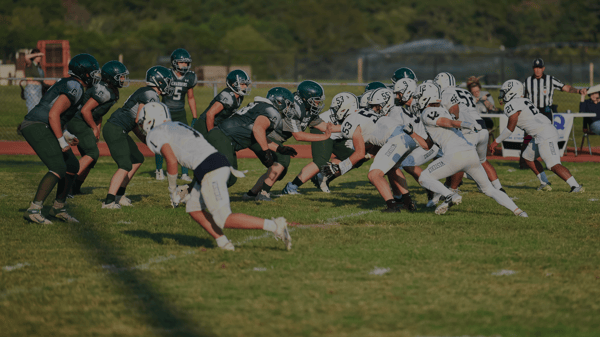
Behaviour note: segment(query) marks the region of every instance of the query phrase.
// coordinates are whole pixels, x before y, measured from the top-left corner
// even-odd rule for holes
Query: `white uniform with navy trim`
[[[443,152],[443,156],[433,161],[422,173],[419,179],[419,183],[424,187],[432,191],[448,196],[454,194],[438,180],[448,177],[458,172],[463,171],[469,174],[481,188],[484,193],[495,200],[500,204],[513,212],[518,208],[510,198],[504,193],[494,188],[489,180],[485,171],[481,165],[477,154],[473,145],[466,140],[461,131],[455,128],[448,128],[437,126],[437,121],[441,118],[453,119],[451,114],[446,109],[439,107],[426,108],[423,112],[423,119],[428,131],[434,142],[440,146]]]
[[[517,126],[533,137],[533,139],[528,145],[523,154],[523,158],[529,161],[533,161],[538,157],[542,158],[548,168],[552,168],[553,166],[561,163],[558,142],[558,133],[556,129],[548,119],[544,115],[540,114],[538,109],[534,106],[528,98],[515,98],[505,105],[504,113],[509,117],[520,111],[518,119]]]
[[[334,125],[338,125],[339,124],[337,120],[333,118],[332,119],[332,114],[331,110],[326,110],[326,111],[320,114],[319,117],[322,120],[326,123],[330,123]],[[330,139],[335,140],[343,139],[344,138],[341,133],[342,132],[335,132],[331,133]]]
[[[422,165],[426,163],[437,155],[439,151],[439,146],[435,143],[428,151],[420,147],[417,148],[410,153],[403,161],[401,165],[403,167],[411,167],[418,166]],[[408,107],[403,108],[403,113],[407,115],[403,119],[407,121],[409,120],[412,122],[413,120],[418,118],[421,125],[425,128],[425,126],[421,118],[420,112],[417,106],[417,101],[413,100],[412,104]]]
[[[161,154],[160,151],[164,144],[169,144],[180,165],[194,171],[208,156],[217,152],[215,148],[207,142],[199,132],[180,122],[166,122],[152,129],[147,135],[146,142],[149,148],[156,154]],[[208,210],[219,227],[223,228],[227,217],[231,214],[230,203],[227,187],[227,181],[231,172],[229,167],[221,167],[205,174],[201,182],[195,184],[190,194],[190,198],[186,205],[186,212],[190,213],[197,211]]]
[[[164,144],[169,144],[173,151],[180,165],[189,169],[193,170],[197,167],[210,155],[218,151],[213,146],[208,143],[200,133],[189,126],[179,122],[170,121],[162,124],[152,129],[147,135],[146,142],[151,151],[158,155],[161,154],[161,149]]]
[[[376,124],[377,127],[375,133],[379,140],[386,139],[382,144],[375,144],[382,146],[370,167],[370,171],[377,169],[385,173],[389,172],[393,168],[399,167],[402,162],[411,152],[419,147],[415,140],[403,131],[404,125],[411,124],[413,128],[413,132],[427,140],[428,135],[419,117],[414,118],[410,113],[402,108],[395,107],[393,113],[393,117],[381,117]]]
[[[375,136],[373,132],[376,128],[376,123],[382,116],[370,110],[364,109],[360,109],[347,117],[342,124],[342,136],[346,139],[352,139],[354,132],[360,125],[361,129],[361,133],[366,144],[367,143],[371,143],[371,140],[376,141]]]
[[[489,139],[489,132],[481,126],[485,125],[478,112],[476,104],[471,93],[465,89],[453,87],[448,87],[442,93],[442,106],[448,110],[454,105],[458,105],[459,113],[458,120],[474,124],[477,132],[475,132],[468,130],[462,130],[464,137],[471,143],[475,145],[481,163],[485,162],[487,158],[487,146]]]

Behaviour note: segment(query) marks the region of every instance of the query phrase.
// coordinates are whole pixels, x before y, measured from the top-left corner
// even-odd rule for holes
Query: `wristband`
[[[65,136],[61,136],[63,137],[58,138],[58,141],[61,148],[62,149],[69,147],[69,145],[65,138]]]
[[[500,143],[510,136],[513,132],[511,131],[507,128],[505,128],[501,134],[496,138],[496,142],[499,143]]]
[[[170,193],[172,193],[176,190],[177,186],[177,179],[178,175],[176,174],[172,175],[167,172],[167,174],[169,189]]]
[[[342,175],[348,172],[352,167],[353,166],[349,158],[347,158],[347,159],[341,162],[340,162],[339,166],[341,174]]]

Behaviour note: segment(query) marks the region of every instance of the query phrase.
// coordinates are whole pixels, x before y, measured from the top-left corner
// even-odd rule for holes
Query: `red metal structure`
[[[37,47],[45,56],[42,60],[42,68],[44,71],[46,77],[54,77],[59,78],[68,76],[68,64],[70,60],[70,46],[68,40],[38,40]]]

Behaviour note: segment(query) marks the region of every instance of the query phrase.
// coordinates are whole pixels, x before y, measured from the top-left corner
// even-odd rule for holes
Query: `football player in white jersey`
[[[230,173],[238,177],[244,177],[243,173],[232,168],[228,160],[206,141],[199,132],[187,125],[180,122],[172,122],[170,114],[166,105],[154,101],[144,106],[140,112],[138,124],[147,135],[146,144],[154,153],[164,156],[167,162],[167,175],[172,206],[177,206],[181,201],[176,184],[178,164],[194,171],[194,175],[197,179],[186,203],[186,210],[194,220],[202,226],[209,234],[215,238],[219,248],[226,250],[234,250],[234,246],[223,233],[222,228],[251,229],[262,229],[273,232],[276,238],[281,240],[285,243],[287,250],[291,249],[291,237],[287,228],[287,221],[282,217],[270,220],[263,219],[240,213],[231,213],[227,183]]]
[[[441,147],[444,156],[433,161],[421,175],[418,182],[424,187],[445,196],[445,201],[434,212],[439,215],[446,213],[449,207],[462,203],[462,198],[459,194],[454,193],[441,183],[439,179],[450,176],[459,171],[464,171],[470,175],[481,188],[484,194],[492,198],[518,216],[527,217],[526,213],[519,208],[507,195],[493,187],[479,161],[478,155],[473,145],[466,140],[460,129],[475,130],[475,125],[471,123],[457,120],[444,108],[439,106],[441,102],[441,96],[437,85],[423,84],[417,88],[419,97],[418,101],[419,107],[423,109],[422,118],[433,141]]]
[[[386,116],[379,119],[376,124],[376,129],[373,130],[369,142],[374,145],[381,147],[370,168],[368,176],[369,180],[377,189],[386,202],[387,208],[383,211],[390,212],[396,212],[400,210],[387,182],[386,182],[383,175],[388,175],[391,183],[395,190],[399,191],[402,195],[401,199],[407,209],[414,210],[415,207],[406,187],[405,178],[399,168],[404,158],[419,146],[428,150],[433,143],[419,118],[413,118],[396,114],[395,116]],[[369,105],[376,111],[383,107],[370,97]]]
[[[332,153],[336,157],[330,161],[337,164],[343,160],[347,159],[353,152],[353,148],[347,146],[347,140],[341,136],[341,125],[347,116],[358,110],[358,99],[353,93],[343,92],[334,96],[331,103],[330,109],[320,114],[319,118],[324,121],[340,128],[340,132],[332,132],[330,138],[326,140],[318,142],[312,142],[311,146],[313,161],[305,166],[292,182],[288,182],[282,192],[284,194],[301,194],[297,189],[309,180],[312,180],[316,187],[321,189],[324,193],[330,193],[329,184],[333,178],[329,179],[320,173],[320,167],[326,164],[331,159]],[[353,167],[356,168],[366,160],[361,160]],[[311,132],[318,133],[317,129],[312,129]]]
[[[489,137],[489,133],[477,110],[476,105],[471,93],[467,90],[456,87],[456,82],[454,76],[447,72],[442,72],[436,76],[434,80],[441,90],[442,100],[441,105],[452,114],[456,116],[459,121],[464,121],[475,125],[476,131],[463,130],[464,137],[471,143],[475,145],[480,162],[493,186],[497,189],[504,191],[493,166],[487,160],[487,153]],[[452,177],[450,188],[456,190],[463,178],[464,172],[458,172]]]
[[[546,117],[540,114],[538,109],[534,106],[528,98],[524,98],[524,86],[520,81],[514,80],[508,80],[501,87],[499,96],[499,100],[505,104],[504,112],[509,118],[507,127],[492,144],[492,150],[495,150],[496,146],[510,136],[516,127],[518,127],[534,138],[528,145],[523,154],[526,163],[537,176],[540,181],[541,185],[538,191],[544,189],[549,190],[551,189],[543,180],[542,174],[544,170],[542,166],[535,158],[541,157],[548,168],[566,182],[571,188],[570,192],[576,193],[584,191],[583,187],[579,185],[568,169],[561,164],[558,143],[558,133],[556,129]]]

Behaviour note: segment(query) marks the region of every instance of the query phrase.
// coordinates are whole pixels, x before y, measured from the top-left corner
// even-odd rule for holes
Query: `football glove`
[[[274,163],[274,159],[273,154],[271,150],[267,149],[268,150],[264,151],[264,158],[261,158],[261,161],[264,166],[268,168],[272,166]]]
[[[403,130],[406,134],[410,136],[411,135],[413,134],[414,130],[413,126],[411,125],[413,124],[408,123],[408,124],[404,126]]]
[[[285,155],[289,155],[293,157],[297,155],[297,151],[293,148],[288,146],[279,145],[277,148],[276,152]]]
[[[321,172],[326,178],[330,179],[334,177],[338,177],[341,175],[341,171],[339,165],[331,162],[328,162],[328,163],[321,167]]]

